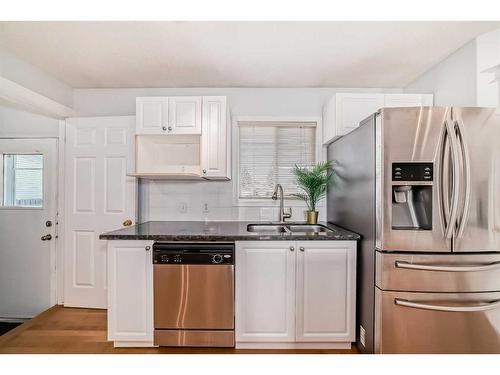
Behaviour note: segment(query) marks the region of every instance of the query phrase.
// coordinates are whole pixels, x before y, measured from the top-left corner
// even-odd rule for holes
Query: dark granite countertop
[[[359,240],[359,235],[329,223],[319,223],[333,230],[333,232],[317,233],[295,233],[291,234],[283,233],[267,233],[247,232],[247,224],[267,224],[263,223],[240,221],[213,221],[209,222],[199,221],[150,221],[144,223],[101,234],[99,238],[103,240],[146,240],[179,241],[226,241],[257,240]]]

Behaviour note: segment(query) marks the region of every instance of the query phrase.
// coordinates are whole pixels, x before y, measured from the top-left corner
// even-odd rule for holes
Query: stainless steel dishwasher
[[[234,347],[234,243],[195,243],[155,242],[153,248],[154,276],[153,280],[154,298],[154,344],[161,346],[185,346]]]

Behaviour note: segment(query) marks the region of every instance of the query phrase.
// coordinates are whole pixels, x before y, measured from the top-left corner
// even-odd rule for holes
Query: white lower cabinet
[[[350,343],[355,341],[355,297],[356,241],[244,241],[236,243],[236,347],[350,347]]]
[[[280,241],[246,241],[236,243],[235,267],[236,313],[236,341],[257,342],[287,342],[294,341],[295,335],[295,253],[289,249],[295,246],[294,242]]]
[[[135,241],[126,240],[122,241],[108,241],[108,340],[114,341],[115,347],[122,346],[153,346],[153,324],[152,253],[152,241]]]
[[[355,273],[356,261],[356,250],[355,243],[340,241],[331,242],[319,241],[303,241],[297,242],[296,291],[296,341],[307,342],[333,342],[337,341],[346,342],[355,341],[355,313],[356,277]]]

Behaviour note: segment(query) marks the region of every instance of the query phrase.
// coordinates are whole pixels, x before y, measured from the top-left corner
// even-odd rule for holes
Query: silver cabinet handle
[[[438,311],[453,312],[476,312],[492,310],[500,307],[500,300],[491,301],[485,304],[478,305],[472,306],[452,306],[436,305],[413,302],[408,300],[396,298],[394,302],[396,305],[419,309]]]
[[[152,248],[148,245],[149,246],[145,246],[145,250],[148,251]]]
[[[167,129],[166,125],[165,127],[164,125],[162,128],[163,131],[166,131]]]
[[[491,263],[472,266],[440,266],[419,264],[415,264],[402,261],[395,261],[395,267],[398,268],[420,270],[434,271],[443,272],[465,272],[486,271],[498,268],[500,268],[500,262],[493,262]]]
[[[172,131],[172,127],[170,125],[168,128],[168,131]]]
[[[289,250],[290,248],[290,252],[291,250],[292,252],[296,249],[292,246],[290,246]]]
[[[302,252],[306,251],[305,250],[305,248],[303,247],[299,247],[299,250]]]
[[[52,239],[52,235],[50,234],[48,234],[41,237],[42,242],[43,241],[51,240]]]
[[[203,169],[202,173],[203,171],[203,174],[205,174],[207,173],[206,169]]]

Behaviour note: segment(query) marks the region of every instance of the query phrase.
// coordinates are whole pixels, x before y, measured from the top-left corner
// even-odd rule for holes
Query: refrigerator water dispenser
[[[392,228],[396,230],[432,230],[432,187],[433,172],[432,163],[393,163],[392,174]]]

